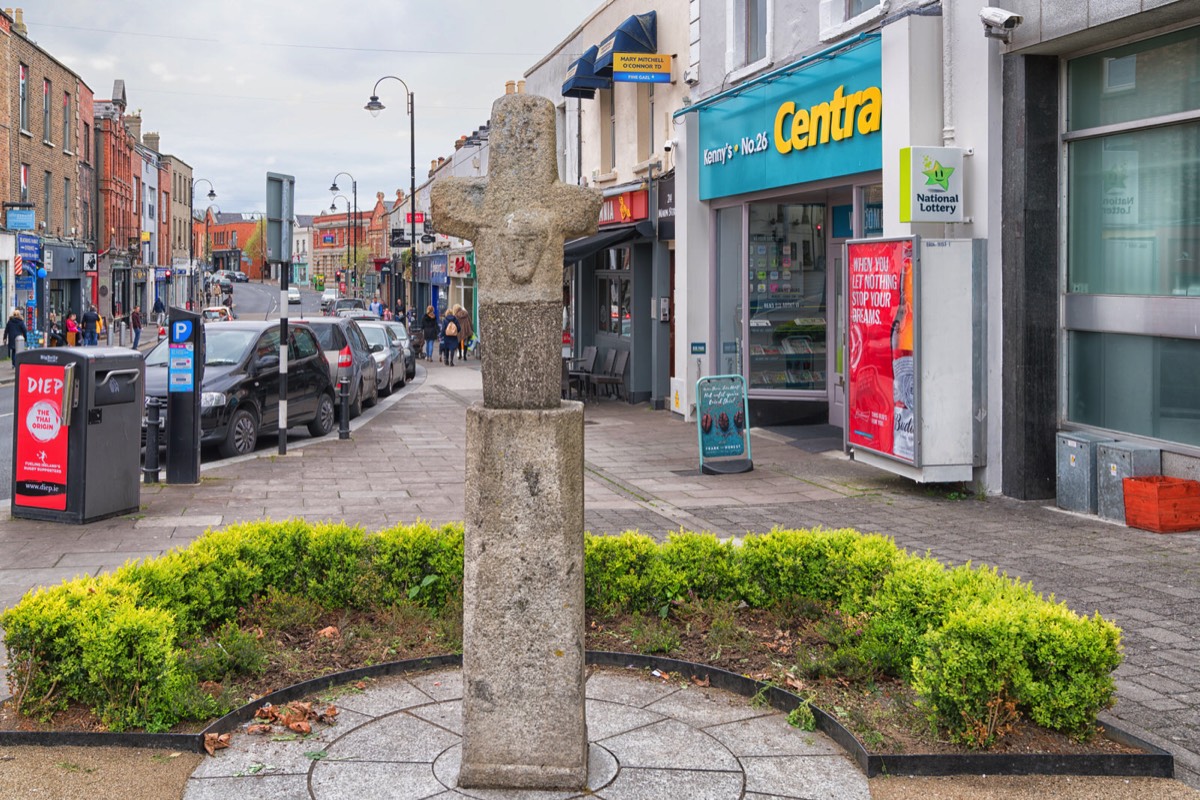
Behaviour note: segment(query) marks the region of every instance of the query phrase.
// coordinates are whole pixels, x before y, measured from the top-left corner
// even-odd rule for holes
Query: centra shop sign
[[[699,110],[700,199],[705,200],[881,169],[883,110],[880,45],[876,37],[824,60],[797,66],[795,73],[773,76],[770,81],[748,83],[729,96]]]

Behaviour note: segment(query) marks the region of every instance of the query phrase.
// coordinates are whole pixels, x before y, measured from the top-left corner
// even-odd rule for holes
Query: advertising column
[[[865,448],[910,463],[915,463],[915,434],[916,404],[914,364],[913,239],[906,239],[848,243],[849,337],[848,395],[848,441],[852,446]]]

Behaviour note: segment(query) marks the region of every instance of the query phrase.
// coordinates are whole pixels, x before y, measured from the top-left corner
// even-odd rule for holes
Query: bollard
[[[339,428],[339,440],[345,440],[350,438],[349,423],[349,381],[345,380],[339,381],[340,393],[340,406],[341,410]]]
[[[146,407],[147,411],[145,457],[143,471],[145,484],[159,483],[159,449],[161,420],[160,415],[161,401],[154,397],[146,399]]]

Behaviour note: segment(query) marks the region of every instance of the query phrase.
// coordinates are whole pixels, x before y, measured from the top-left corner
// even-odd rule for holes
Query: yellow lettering
[[[793,119],[792,128],[791,145],[797,150],[804,150],[811,142],[809,135],[810,116],[808,111],[801,109],[796,112]]]
[[[881,124],[882,99],[881,91],[878,87],[869,87],[861,93],[864,101],[858,114],[857,123],[857,129],[860,134],[867,134],[880,130]]]
[[[855,111],[862,101],[862,92],[855,92],[846,97],[845,104],[845,115],[844,138],[848,138],[852,136],[854,132],[855,122]]]
[[[846,136],[852,126],[848,125],[843,128],[842,119],[842,113],[845,101],[843,96],[844,86],[839,85],[836,90],[831,105],[831,134],[834,141],[839,141]]]
[[[830,111],[830,105],[827,101],[811,107],[811,126],[808,139],[809,146],[827,143],[829,139]]]
[[[791,151],[794,143],[789,139],[783,138],[783,130],[786,117],[794,113],[795,109],[795,104],[790,101],[782,103],[777,111],[774,126],[774,141],[776,149],[781,153],[785,154]]]

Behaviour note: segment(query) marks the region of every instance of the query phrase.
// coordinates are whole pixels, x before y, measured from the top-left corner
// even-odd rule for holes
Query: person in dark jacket
[[[427,307],[426,312],[421,321],[421,330],[424,338],[425,350],[425,356],[427,360],[432,361],[434,343],[439,339],[439,325],[435,314],[434,307],[431,305]]]
[[[88,310],[84,313],[81,319],[81,325],[84,336],[84,346],[98,346],[98,340],[100,318],[95,306],[89,306]]]
[[[130,323],[132,331],[132,348],[136,350],[139,346],[143,324],[140,309],[140,305],[136,305],[130,315]]]
[[[453,311],[448,309],[443,317],[441,329],[442,341],[442,348],[441,352],[443,364],[453,366],[458,347],[460,332],[458,326],[458,321]]]
[[[22,314],[19,310],[13,310],[5,326],[4,333],[4,340],[8,347],[9,356],[10,360],[14,358],[17,351],[17,339],[20,338],[28,339],[28,330]]]

